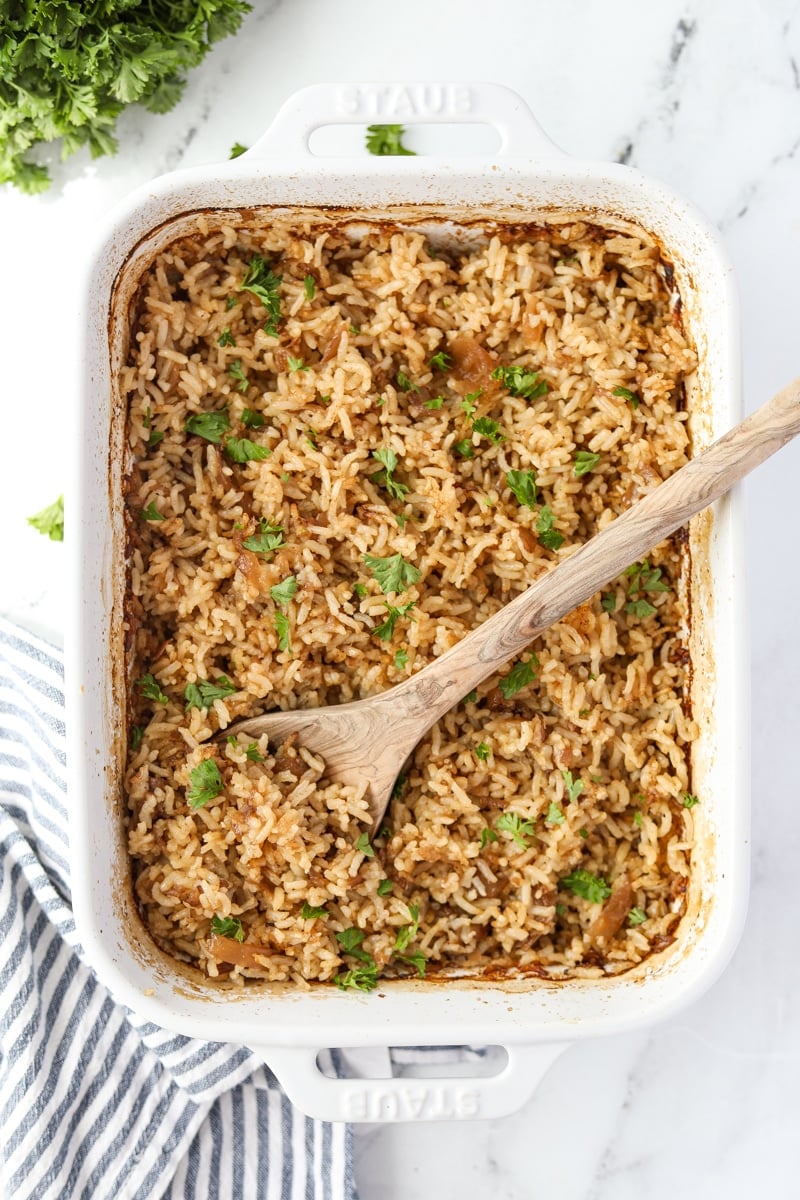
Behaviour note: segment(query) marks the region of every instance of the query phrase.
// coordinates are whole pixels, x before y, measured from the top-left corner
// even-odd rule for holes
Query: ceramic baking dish
[[[712,230],[685,202],[625,165],[573,162],[548,141],[519,96],[497,85],[312,86],[291,97],[257,145],[233,162],[179,172],[148,183],[117,210],[98,242],[86,287],[84,398],[71,511],[75,606],[69,642],[68,665],[73,899],[78,930],[87,958],[118,999],[146,1018],[183,1034],[249,1045],[262,1054],[290,1096],[305,1112],[330,1119],[381,1120],[499,1116],[524,1103],[553,1059],[575,1039],[626,1031],[666,1017],[698,996],[718,976],[734,948],[744,916],[748,873],[743,624],[738,505],[735,494],[691,522],[692,704],[701,731],[693,752],[693,790],[702,796],[688,908],[674,944],[622,977],[556,983],[531,978],[502,981],[395,981],[370,994],[256,984],[235,992],[176,963],[155,947],[136,912],[125,845],[121,776],[125,747],[125,653],[122,611],[125,576],[125,536],[122,508],[124,414],[113,381],[125,345],[127,309],[139,270],[166,242],[192,228],[193,212],[226,209],[337,210],[339,216],[414,222],[452,232],[480,221],[518,223],[582,215],[611,228],[642,227],[656,237],[674,268],[687,328],[701,363],[689,389],[690,431],[696,453],[740,418],[737,316],[731,269]],[[377,122],[481,122],[494,127],[502,145],[493,159],[318,157],[309,150],[309,138],[319,126]],[[455,1043],[503,1045],[507,1065],[492,1078],[343,1080],[324,1077],[316,1063],[322,1047],[438,1045]]]

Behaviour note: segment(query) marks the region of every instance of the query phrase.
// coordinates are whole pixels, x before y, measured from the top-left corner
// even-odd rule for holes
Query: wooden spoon
[[[374,830],[380,825],[398,774],[417,743],[441,717],[475,687],[527,647],[541,633],[611,581],[689,519],[710,504],[800,432],[800,382],[799,378],[646,496],[443,655],[400,684],[376,696],[356,702],[322,708],[276,712],[238,722],[226,733],[265,734],[277,742],[296,732],[299,742],[325,759],[328,778],[351,784],[369,783],[369,798]]]

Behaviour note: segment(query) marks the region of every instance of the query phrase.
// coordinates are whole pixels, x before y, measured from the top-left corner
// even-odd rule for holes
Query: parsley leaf
[[[303,283],[304,292],[306,299],[310,301],[314,298],[316,291],[316,282],[314,276],[308,273],[304,278]]]
[[[295,595],[298,589],[297,579],[293,576],[289,576],[278,584],[274,585],[270,588],[270,593],[275,604],[281,607],[287,606]]]
[[[239,157],[248,151],[249,147],[246,146],[239,142],[235,142],[232,146],[229,153],[229,160],[233,160]]]
[[[406,666],[408,662],[408,654],[406,650],[402,649],[398,649],[395,654],[394,659],[394,663],[395,669],[400,670]]]
[[[460,407],[468,419],[472,419],[477,409],[476,401],[480,397],[482,389],[473,392],[467,393],[460,402]]]
[[[477,700],[477,691],[478,690],[474,689],[463,698],[462,703],[475,703]]]
[[[631,403],[634,410],[638,409],[642,399],[634,392],[624,387],[620,386],[613,388],[612,395],[622,398]]]
[[[257,254],[251,259],[244,279],[238,290],[249,292],[258,298],[267,310],[268,317],[264,329],[268,336],[277,336],[281,312],[279,292],[282,277],[275,275],[270,266]]]
[[[424,402],[424,408],[433,411],[440,410],[444,403],[444,398],[442,395],[432,398]]]
[[[628,926],[633,928],[642,924],[647,920],[647,915],[640,907],[632,907],[628,914]]]
[[[534,654],[527,660],[522,660],[515,664],[507,676],[500,680],[498,685],[503,697],[507,700],[513,697],[521,690],[533,682],[540,663]]]
[[[403,145],[402,140],[405,130],[403,124],[376,124],[367,126],[366,148],[370,154],[378,156],[412,156],[416,153],[408,149]]]
[[[617,598],[615,593],[604,593],[601,598],[601,605],[604,610],[610,613],[615,612],[617,607]]]
[[[287,354],[287,360],[289,371],[290,373],[301,372],[305,372],[310,370],[309,366],[305,365],[303,359],[294,357],[291,354]]]
[[[144,731],[143,727],[136,725],[131,728],[129,739],[129,745],[131,750],[135,752],[139,747],[143,739]]]
[[[482,417],[473,422],[473,431],[486,438],[493,444],[498,444],[505,440],[505,436],[500,430],[499,422],[487,417]]]
[[[505,812],[495,822],[496,831],[508,833],[521,848],[527,849],[529,844],[527,839],[534,836],[534,827],[533,822],[522,818],[520,814],[513,812]]]
[[[387,557],[379,557],[366,554],[362,556],[364,562],[375,578],[384,594],[399,593],[420,581],[422,577],[422,572],[404,559],[398,552],[397,554]]]
[[[168,698],[161,688],[159,684],[152,673],[148,673],[136,681],[136,686],[138,686],[143,697],[164,705],[168,704]]]
[[[241,920],[235,917],[219,917],[215,915],[211,919],[211,932],[216,935],[233,939],[242,944],[244,940],[244,932]]]
[[[375,989],[378,985],[377,965],[373,964],[352,969],[340,974],[335,977],[336,986],[342,990],[354,989],[367,992]]]
[[[555,519],[552,510],[547,506],[543,506],[540,510],[536,522],[536,530],[538,534],[540,543],[550,550],[558,550],[565,540],[564,535],[553,528]]]
[[[565,820],[565,816],[562,809],[557,803],[553,801],[549,805],[545,820],[548,825],[555,826],[561,825]]]
[[[459,441],[454,444],[454,449],[457,455],[465,459],[470,459],[474,458],[474,449],[470,438],[466,438]]]
[[[230,427],[230,422],[227,409],[205,412],[190,415],[184,422],[184,430],[215,444],[219,444],[224,434]]]
[[[396,624],[398,619],[408,614],[416,605],[412,602],[396,607],[384,602],[388,615],[386,619],[381,625],[376,627],[372,632],[381,640],[390,641],[393,635]]]
[[[259,750],[256,742],[252,742],[246,747],[245,752],[246,757],[249,761],[258,763],[265,761]]]
[[[656,608],[644,598],[640,598],[636,600],[627,601],[625,608],[626,613],[641,619],[648,617],[656,612]]]
[[[419,392],[420,388],[415,384],[411,380],[404,372],[398,371],[396,378],[396,382],[399,389],[404,392],[414,391]]]
[[[269,458],[272,453],[271,449],[256,443],[246,438],[237,439],[229,437],[225,444],[225,453],[235,463],[242,464],[252,461],[263,461]]]
[[[605,880],[584,869],[578,869],[561,879],[560,885],[570,890],[576,895],[593,903],[601,903],[611,895],[612,889]]]
[[[374,850],[370,843],[369,836],[366,832],[361,834],[355,843],[355,849],[368,858],[373,858],[375,854]]]
[[[216,763],[213,759],[209,758],[204,760],[190,772],[190,787],[187,792],[187,799],[191,809],[196,810],[204,806],[223,792],[222,776]]]
[[[27,519],[27,523],[33,527],[39,532],[54,541],[64,541],[64,500],[62,495],[52,504]]]
[[[365,585],[359,582],[357,582],[353,585],[352,590],[353,594],[360,598],[366,597],[367,593],[367,589]]]
[[[276,632],[278,636],[278,648],[282,651],[291,653],[290,628],[289,620],[285,613],[279,611],[274,614],[274,624]]]
[[[636,563],[626,568],[624,574],[629,580],[629,593],[640,591],[651,593],[666,592],[670,590],[669,586],[661,578],[662,572],[661,568],[650,567],[649,562],[646,558],[640,563]]]
[[[429,367],[444,371],[448,370],[451,365],[452,359],[449,354],[443,351],[439,351],[429,358]]]
[[[600,460],[600,454],[581,450],[576,452],[574,462],[573,473],[575,477],[581,477],[592,471],[598,464]]]
[[[385,487],[390,496],[394,499],[401,501],[408,492],[409,487],[393,479],[393,474],[398,465],[397,455],[391,447],[386,447],[372,452],[372,456],[383,465],[384,469],[372,476],[372,480],[379,485]]]
[[[480,848],[483,849],[489,844],[498,841],[498,834],[488,827],[486,827],[481,831]]]
[[[150,429],[147,445],[149,449],[155,448],[164,438],[164,432],[153,429]]]
[[[312,907],[305,901],[301,911],[301,919],[308,920],[327,917],[329,915],[327,911],[324,907]]]
[[[419,909],[416,904],[408,905],[411,918],[411,924],[401,927],[398,931],[396,936],[394,949],[400,952],[404,952],[416,936],[419,925]]]
[[[221,347],[228,347],[232,346],[235,347],[236,343],[231,332],[230,327],[225,327],[218,338],[216,343]]]
[[[499,366],[492,372],[492,378],[498,380],[512,395],[531,400],[539,397],[547,393],[548,389],[547,382],[540,378],[539,374],[520,365],[515,365],[507,367]]]
[[[486,761],[490,756],[491,751],[489,745],[484,742],[480,742],[477,746],[473,748],[473,752],[480,761]]]
[[[412,965],[416,968],[420,978],[424,978],[426,973],[427,961],[426,957],[420,950],[409,955],[401,954],[396,954],[397,959]]]
[[[284,545],[283,536],[283,527],[279,525],[273,525],[265,518],[260,518],[259,522],[261,531],[243,540],[242,546],[255,553],[268,556]]]
[[[260,413],[249,408],[244,408],[242,414],[241,420],[243,425],[248,428],[255,429],[263,428],[266,424],[264,416]]]
[[[567,794],[570,802],[574,804],[585,789],[585,783],[580,779],[574,780],[571,770],[562,770],[561,772]]]
[[[222,675],[218,677],[215,684],[205,680],[199,680],[195,683],[188,683],[183,691],[187,710],[194,708],[203,709],[208,709],[216,699],[223,699],[237,691],[236,686],[230,683],[226,676]]]
[[[246,393],[249,386],[249,382],[242,368],[241,360],[237,358],[228,366],[227,374],[237,381],[237,389],[242,393]]]
[[[151,501],[147,506],[140,511],[140,516],[142,520],[159,522],[166,519],[164,515],[160,513],[156,507],[155,502]]]
[[[377,894],[382,897],[383,897],[391,893],[393,886],[391,879],[385,878],[378,883],[377,890]]]
[[[520,505],[534,508],[537,501],[537,492],[535,470],[509,470],[506,474],[506,483]]]
[[[683,807],[688,809],[692,808],[700,803],[698,797],[685,791],[683,794]]]
[[[390,796],[391,801],[397,799],[402,795],[408,781],[408,777],[402,771],[397,777],[392,789]]]
[[[367,954],[361,948],[366,936],[365,932],[355,927],[350,927],[346,929],[335,933],[335,938],[342,948],[342,952],[360,958],[363,962],[372,957]]]

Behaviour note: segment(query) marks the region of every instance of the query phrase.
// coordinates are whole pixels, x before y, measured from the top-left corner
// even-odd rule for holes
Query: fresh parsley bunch
[[[184,90],[186,73],[201,62],[213,43],[236,31],[251,5],[243,0],[28,0],[18,3],[0,3],[0,182],[10,182],[29,194],[45,190],[51,181],[47,169],[28,155],[34,146],[62,138],[62,159],[88,144],[93,157],[114,153],[118,145],[113,132],[117,117],[129,103],[139,102],[152,112],[163,113],[174,107]]]

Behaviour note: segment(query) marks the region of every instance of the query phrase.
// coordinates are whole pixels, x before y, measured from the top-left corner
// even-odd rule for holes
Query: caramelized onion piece
[[[262,944],[245,942],[240,944],[236,939],[212,933],[207,942],[208,952],[217,961],[245,967],[258,967],[263,965],[257,958],[269,957],[272,953],[271,948]]]
[[[592,942],[602,942],[606,945],[622,926],[632,905],[633,891],[630,881],[626,878],[617,888],[605,904],[601,912],[589,928],[588,935]]]
[[[477,389],[497,391],[498,386],[497,381],[492,380],[491,375],[498,363],[498,357],[485,349],[482,345],[469,335],[459,335],[450,342],[447,349],[453,360],[453,366],[451,374],[456,389],[464,394]]]

